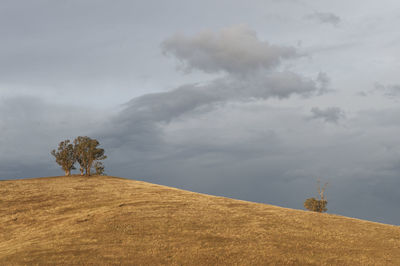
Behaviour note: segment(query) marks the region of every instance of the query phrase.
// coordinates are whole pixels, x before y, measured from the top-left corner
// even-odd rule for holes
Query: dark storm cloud
[[[317,21],[317,22],[326,24],[330,24],[335,26],[339,24],[341,20],[340,17],[332,13],[328,12],[315,12],[304,17],[307,19]]]
[[[400,128],[400,123],[395,118],[399,110],[389,110],[385,112],[367,111],[356,114],[355,118],[343,121],[343,126],[338,126],[333,130],[329,127],[329,123],[321,123],[314,119],[307,120],[307,112],[294,108],[271,108],[266,101],[232,102],[214,106],[210,109],[182,113],[173,119],[163,117],[157,125],[157,134],[142,135],[137,141],[148,143],[147,147],[136,147],[134,143],[127,142],[118,148],[111,148],[112,152],[108,163],[110,171],[115,174],[202,192],[280,205],[288,207],[301,208],[303,200],[316,194],[315,182],[318,177],[331,184],[327,190],[330,212],[391,223],[398,221],[398,205],[386,206],[392,211],[386,216],[379,205],[389,197],[384,193],[389,183],[395,184],[399,162],[396,155],[400,149],[397,139],[396,133]],[[122,135],[134,137],[137,131],[132,123]],[[361,194],[357,199],[353,199],[355,191]],[[386,122],[376,123],[386,117]],[[115,123],[113,128],[118,128],[119,124]],[[128,115],[134,117],[134,112]],[[104,142],[109,143],[106,137]]]
[[[59,142],[67,138],[72,138],[78,135],[90,134],[91,130],[96,127],[101,115],[92,110],[78,106],[68,105],[55,105],[44,101],[35,97],[14,97],[0,100],[0,128],[1,132],[0,145],[1,149],[0,158],[0,178],[3,179],[38,176],[55,175],[59,174],[59,167],[53,162],[53,158],[51,158],[50,151],[55,148]]]
[[[321,119],[326,122],[334,123],[338,123],[340,119],[345,118],[345,113],[341,108],[337,107],[328,107],[324,109],[321,109],[317,107],[313,107],[311,110],[313,120],[314,119]]]
[[[324,125],[313,120],[304,123],[306,114],[302,115],[301,110],[293,109],[272,108],[260,101],[216,105],[204,112],[201,101],[184,107],[174,101],[155,101],[149,94],[139,107],[131,109],[132,105],[119,116],[124,118],[119,122],[115,122],[111,129],[124,129],[120,133],[121,138],[133,138],[132,142],[127,141],[116,147],[111,145],[109,168],[114,174],[183,188],[200,192],[269,203],[289,207],[302,208],[302,201],[307,197],[315,196],[315,180],[319,177],[331,183],[328,192],[330,212],[391,223],[398,221],[399,217],[394,214],[398,206],[387,207],[392,210],[390,215],[385,215],[380,205],[385,199],[386,180],[395,180],[396,171],[382,171],[382,165],[396,165],[395,154],[400,149],[394,134],[400,127],[399,123],[389,117],[396,118],[396,112],[390,110],[384,113],[378,113],[373,111],[361,113],[347,125],[333,134],[326,130]],[[137,118],[137,114],[143,112],[140,116],[156,122],[142,125]],[[387,116],[387,123],[375,124]],[[355,201],[354,191],[361,194]],[[110,144],[109,139],[104,138],[106,145]]]

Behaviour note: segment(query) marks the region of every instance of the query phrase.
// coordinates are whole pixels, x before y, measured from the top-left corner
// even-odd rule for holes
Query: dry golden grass
[[[87,177],[74,176],[4,181],[0,182],[0,265],[38,264],[91,265],[111,264],[138,265],[310,265],[400,265],[400,227],[393,226],[326,214],[320,214],[200,194],[147,183],[112,177]]]

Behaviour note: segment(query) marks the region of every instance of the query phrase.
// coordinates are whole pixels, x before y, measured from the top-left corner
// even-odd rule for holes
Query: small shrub
[[[309,210],[311,211],[318,212],[326,212],[327,210],[327,203],[329,203],[325,200],[321,200],[315,199],[314,197],[312,198],[308,198],[304,203],[304,207]]]

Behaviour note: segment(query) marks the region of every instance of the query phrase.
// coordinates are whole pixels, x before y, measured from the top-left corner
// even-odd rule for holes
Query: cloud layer
[[[196,191],[298,208],[302,208],[302,203],[305,198],[315,195],[314,187],[317,178],[330,182],[330,187],[327,191],[331,212],[380,221],[393,222],[400,218],[395,211],[396,205],[386,206],[392,210],[384,219],[378,204],[388,196],[384,192],[388,184],[397,185],[396,176],[397,162],[394,158],[398,147],[394,133],[400,126],[389,122],[384,126],[376,122],[379,118],[395,114],[398,110],[388,110],[384,113],[373,111],[354,114],[352,119],[346,118],[342,109],[338,107],[312,107],[312,120],[308,108],[271,107],[269,103],[271,99],[284,101],[295,95],[305,98],[319,97],[329,83],[327,76],[321,73],[314,80],[293,72],[283,71],[271,66],[252,71],[252,66],[241,72],[224,70],[225,74],[206,84],[187,84],[167,92],[149,94],[131,100],[119,114],[113,118],[97,134],[107,144],[113,174],[124,175],[133,169],[132,177]],[[355,189],[360,196],[354,200]],[[212,70],[218,72],[223,68],[219,67]],[[219,61],[213,57],[214,66]]]
[[[136,128],[134,122],[120,133],[123,138],[130,138],[133,142],[123,141],[118,149],[107,138],[103,138],[113,151],[109,158],[113,174],[124,175],[133,168],[132,177],[200,192],[274,204],[301,209],[303,200],[316,194],[315,181],[319,178],[330,183],[327,193],[330,212],[361,218],[394,223],[399,219],[396,204],[386,205],[391,212],[386,214],[379,206],[390,197],[393,203],[400,200],[393,189],[400,184],[397,177],[399,148],[396,133],[400,128],[398,121],[392,120],[376,124],[383,117],[395,117],[399,110],[388,110],[384,113],[373,111],[354,114],[354,118],[342,120],[340,124],[324,122],[329,116],[316,119],[309,119],[309,112],[300,108],[287,108],[271,107],[266,99],[246,102],[233,102],[215,105],[211,108],[200,107],[169,120],[164,120],[146,127],[146,132],[138,122]],[[123,123],[115,123],[113,128],[122,127]],[[135,116],[125,110],[121,115]],[[354,190],[358,196],[354,198]]]
[[[400,148],[398,144],[399,121],[398,94],[398,32],[399,17],[398,2],[391,0],[382,5],[374,1],[253,1],[250,9],[245,1],[227,1],[121,1],[118,5],[105,1],[15,1],[5,0],[0,2],[0,31],[3,37],[0,46],[0,119],[1,134],[0,178],[11,178],[63,174],[48,153],[62,140],[80,135],[88,135],[99,139],[107,152],[106,173],[190,189],[196,191],[299,208],[307,197],[315,196],[315,180],[330,181],[327,191],[329,212],[399,224],[399,169]],[[104,106],[114,106],[126,101],[116,114],[110,116]],[[356,96],[357,91],[364,91],[365,98]],[[374,89],[375,84],[389,84]]]
[[[110,130],[104,133],[104,137],[112,138],[114,143],[123,143],[129,135],[132,142],[143,143],[138,137],[145,133],[145,137],[153,136],[155,140],[160,134],[158,124],[163,123],[168,123],[185,115],[201,110],[209,110],[217,105],[233,101],[246,101],[254,99],[267,99],[272,98],[283,99],[295,95],[306,97],[323,93],[328,85],[327,77],[323,74],[318,74],[316,78],[312,79],[290,71],[279,71],[278,67],[281,60],[283,51],[285,55],[296,55],[296,50],[290,47],[290,53],[286,54],[287,48],[278,46],[273,46],[257,39],[253,31],[243,26],[234,26],[215,33],[206,33],[202,32],[192,37],[179,38],[175,37],[164,42],[164,49],[175,51],[172,46],[185,53],[172,53],[189,64],[192,69],[205,70],[212,72],[218,72],[224,69],[226,74],[205,84],[186,84],[170,91],[150,94],[135,98],[127,103],[123,112],[111,122]],[[253,46],[259,48],[254,54],[247,53]],[[199,50],[193,45],[208,48]],[[240,64],[240,60],[243,60],[248,63]],[[229,62],[237,65],[232,68]],[[196,58],[201,58],[201,65]],[[219,49],[225,52],[215,52]]]
[[[94,128],[98,128],[100,120],[106,118],[107,110],[95,110],[76,105],[57,105],[44,101],[39,98],[26,96],[24,97],[15,97],[0,100],[0,126],[1,132],[0,145],[1,149],[0,158],[0,178],[12,178],[31,177],[55,175],[59,174],[59,168],[53,161],[50,151],[55,148],[59,142],[67,138],[71,139],[79,135],[83,135],[90,134]]]

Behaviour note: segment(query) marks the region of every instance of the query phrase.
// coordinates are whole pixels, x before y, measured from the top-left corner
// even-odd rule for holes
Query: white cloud
[[[165,40],[162,44],[164,53],[174,55],[177,59],[181,61],[184,70],[189,71],[195,69],[210,73],[224,71],[233,74],[244,74],[262,69],[270,69],[279,66],[282,60],[287,59],[295,58],[299,56],[295,48],[285,46],[273,45],[265,41],[259,40],[255,31],[246,26],[241,25],[222,29],[218,32],[206,30],[194,36],[189,37],[182,34],[177,34]]]

